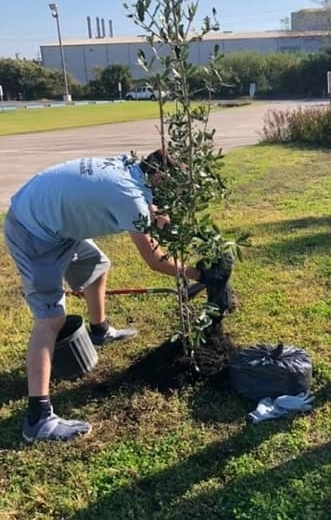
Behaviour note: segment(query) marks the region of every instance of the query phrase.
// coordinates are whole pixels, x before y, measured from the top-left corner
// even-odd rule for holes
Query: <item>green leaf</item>
[[[137,13],[138,18],[140,22],[144,22],[145,16],[145,8],[144,1],[142,0],[138,0],[136,5]]]
[[[246,246],[250,247],[252,244],[251,245],[250,239],[251,235],[249,233],[245,233],[245,234],[240,235],[237,240],[236,239],[237,244]]]
[[[240,262],[241,261],[242,263],[243,259],[242,252],[239,246],[237,246],[236,249],[236,255]]]

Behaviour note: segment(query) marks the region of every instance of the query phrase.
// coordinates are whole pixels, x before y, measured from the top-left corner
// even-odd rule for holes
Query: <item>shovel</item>
[[[151,294],[173,294],[177,295],[178,291],[174,288],[160,287],[152,287],[150,288],[130,288],[116,289],[106,290],[106,296],[121,295],[128,295]],[[188,298],[191,299],[193,298],[203,290],[204,290],[206,286],[203,283],[197,282],[188,287]],[[79,298],[83,297],[83,292],[70,291],[66,291],[66,295],[73,295]]]

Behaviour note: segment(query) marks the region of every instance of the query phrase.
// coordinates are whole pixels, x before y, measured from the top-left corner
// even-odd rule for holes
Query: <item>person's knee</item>
[[[82,291],[87,287],[95,283],[97,280],[106,278],[108,276],[111,265],[111,261],[106,255],[97,253],[99,255],[92,256],[82,261],[72,262],[66,271],[65,275],[65,279],[73,291]]]
[[[108,278],[110,270],[110,268],[106,268],[108,269],[105,269],[99,277],[100,279],[104,279]]]
[[[60,331],[64,325],[66,320],[65,314],[60,316],[53,317],[47,318],[36,318],[34,324],[34,331],[41,333],[48,333],[53,335],[57,335]]]

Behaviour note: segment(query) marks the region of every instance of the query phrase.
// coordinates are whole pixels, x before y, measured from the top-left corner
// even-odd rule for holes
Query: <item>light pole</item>
[[[60,51],[62,67],[64,80],[64,84],[65,92],[63,96],[63,100],[67,102],[71,102],[72,99],[70,94],[69,93],[67,75],[65,63],[65,59],[63,46],[62,41],[60,25],[58,8],[57,4],[53,3],[50,3],[49,6],[51,13],[52,17],[55,18],[57,26],[58,39]]]

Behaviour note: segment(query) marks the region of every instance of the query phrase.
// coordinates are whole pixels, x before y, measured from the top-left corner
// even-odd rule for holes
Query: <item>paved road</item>
[[[84,156],[108,156],[133,150],[142,155],[158,147],[160,143],[156,119],[138,122],[113,124],[91,127],[39,133],[0,137],[0,211],[5,211],[8,207],[11,194],[34,173],[49,165],[67,160]],[[315,102],[306,102],[277,102],[237,108],[231,108],[213,113],[210,122],[210,127],[216,129],[215,146],[223,148],[224,153],[234,148],[250,145],[259,141],[264,118],[267,111],[272,109],[283,110],[287,108],[295,108],[300,105],[318,104]]]

